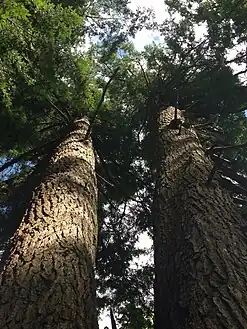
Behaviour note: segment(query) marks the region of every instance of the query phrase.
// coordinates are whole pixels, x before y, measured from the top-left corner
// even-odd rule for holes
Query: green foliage
[[[99,94],[97,86],[92,80],[95,74],[91,59],[86,55],[76,54],[73,50],[81,42],[82,18],[70,7],[64,9],[60,4],[56,6],[46,1],[28,1],[22,2],[14,1],[5,1],[0,19],[3,23],[0,30],[1,40],[1,57],[2,71],[0,87],[2,96],[1,103],[1,116],[5,120],[1,122],[2,126],[1,135],[7,137],[10,130],[11,132],[9,139],[5,138],[3,149],[7,151],[16,149],[25,150],[44,143],[48,139],[57,136],[57,128],[51,136],[49,131],[45,129],[64,120],[65,113],[61,119],[61,114],[68,105],[71,112],[70,116],[74,118],[93,108]],[[61,106],[62,111],[55,110]],[[32,136],[31,141],[27,136]]]
[[[75,119],[87,114],[93,123],[92,137],[97,157],[97,167],[99,198],[100,243],[97,258],[97,277],[100,307],[114,307],[122,328],[135,329],[140,328],[145,329],[153,327],[153,313],[152,294],[153,266],[133,267],[133,258],[148,253],[136,247],[139,234],[146,232],[152,237],[151,207],[154,184],[153,167],[155,149],[153,144],[152,125],[157,109],[161,106],[177,104],[184,109],[192,124],[212,121],[214,128],[223,132],[227,143],[246,143],[246,116],[240,111],[246,108],[246,87],[227,63],[226,54],[237,41],[244,41],[245,28],[241,21],[246,8],[232,8],[229,1],[218,1],[215,7],[211,1],[165,1],[171,15],[159,28],[165,43],[159,46],[152,44],[139,54],[128,40],[144,23],[149,28],[153,26],[147,19],[148,13],[132,13],[127,6],[127,1],[115,1],[101,0],[94,4],[88,1],[70,0],[57,1],[35,0],[4,0],[0,10],[0,149],[3,162],[19,156],[12,171],[3,171],[1,179],[1,222],[6,231],[2,232],[0,244],[4,244],[17,226],[33,189],[41,179],[48,156],[68,126]],[[246,149],[241,149],[222,154],[229,160],[235,159],[239,171],[246,174]],[[103,103],[95,118],[95,111],[99,103],[103,89],[117,67],[119,70],[107,90]],[[206,23],[207,34],[203,42],[196,39],[195,24]],[[85,50],[85,39],[97,35],[99,41]],[[174,20],[174,13],[180,13],[181,21]]]
[[[51,76],[50,71],[55,62],[61,62],[69,52],[69,47],[76,46],[75,37],[75,29],[81,26],[82,22],[81,17],[69,8],[64,8],[60,5],[56,7],[47,1],[11,1],[5,0],[2,6],[0,16],[0,32],[1,40],[0,44],[1,54],[1,89],[8,106],[10,109],[11,100],[17,88],[17,84],[22,82],[30,86],[37,84],[41,79],[40,74],[43,79]]]

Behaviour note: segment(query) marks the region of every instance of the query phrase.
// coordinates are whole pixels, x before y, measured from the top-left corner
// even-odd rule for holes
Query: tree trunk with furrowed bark
[[[94,154],[91,141],[84,138],[89,126],[87,119],[83,119],[75,122],[72,130],[54,152],[42,182],[35,190],[29,206],[19,228],[13,238],[10,255],[1,276],[0,297],[0,328],[5,329],[98,329],[95,300],[94,265],[97,240],[97,218],[96,214],[97,192]]]
[[[170,108],[160,111],[158,116],[156,129],[157,137],[157,170],[156,193],[154,204],[155,268],[155,329],[247,329],[247,241],[240,229],[242,220],[228,194],[217,183],[207,181],[213,166],[211,161],[205,154],[194,131],[183,127],[180,135],[178,129],[170,129],[169,125],[174,116],[174,108]]]

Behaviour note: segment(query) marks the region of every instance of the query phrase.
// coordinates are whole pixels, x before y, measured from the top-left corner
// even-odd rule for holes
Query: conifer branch
[[[150,81],[147,74],[144,69],[140,61],[138,61],[138,65],[139,64],[145,80],[147,87],[150,87]]]
[[[244,148],[247,147],[247,143],[243,143],[243,144],[236,145],[220,146],[213,146],[209,149],[206,152],[207,155],[216,152],[227,150],[236,150],[240,148]]]
[[[30,156],[36,156],[45,154],[47,151],[48,150],[54,148],[60,138],[59,138],[52,141],[50,141],[40,146],[36,147],[33,149],[27,151],[14,158],[9,161],[5,162],[0,168],[0,173],[9,167],[20,161],[26,159],[24,158],[29,157],[30,160]]]
[[[113,312],[112,308],[110,308],[110,313],[111,323],[112,329],[117,329],[116,323]]]
[[[47,99],[49,103],[59,114],[65,121],[66,123],[70,123],[70,119],[69,115],[68,117],[57,107],[49,97],[47,97]],[[68,113],[67,114],[68,116]]]
[[[121,67],[117,67],[108,81],[104,87],[103,90],[100,100],[95,110],[94,115],[91,122],[89,127],[86,133],[84,140],[87,140],[91,134],[93,125],[95,122],[97,116],[99,112],[104,101],[105,95],[110,84],[115,77],[120,68]]]

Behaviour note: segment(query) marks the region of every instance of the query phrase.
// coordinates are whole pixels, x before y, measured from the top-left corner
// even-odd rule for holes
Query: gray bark
[[[86,119],[76,121],[73,128],[55,151],[51,159],[44,178],[33,194],[31,202],[13,239],[9,258],[1,275],[0,298],[0,320],[1,328],[12,329],[98,329],[95,296],[95,285],[93,272],[97,242],[97,190],[95,172],[95,162],[93,149],[91,141],[84,140],[89,124]]]
[[[221,188],[217,182],[207,182],[213,167],[212,161],[205,155],[194,130],[182,128],[181,134],[175,129],[170,129],[169,125],[174,116],[174,108],[170,108],[160,111],[157,121],[157,172],[156,191],[153,214],[155,243],[155,329],[247,329],[247,249],[246,238],[241,231],[242,220],[227,192]]]

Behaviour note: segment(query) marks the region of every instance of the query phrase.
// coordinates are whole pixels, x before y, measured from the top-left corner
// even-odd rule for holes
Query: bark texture
[[[213,167],[212,163],[205,154],[194,131],[183,128],[180,135],[177,129],[170,129],[169,125],[174,116],[174,108],[169,108],[160,112],[157,121],[157,171],[156,194],[154,204],[155,265],[155,329],[247,329],[247,241],[240,229],[242,220],[226,191],[222,190],[217,182],[209,183],[208,178]]]
[[[55,151],[51,159],[45,176],[42,182],[34,192],[33,197],[19,228],[13,238],[10,256],[1,275],[0,298],[0,327],[4,329],[94,329],[98,329],[95,299],[95,287],[93,271],[97,241],[97,218],[96,213],[97,191],[95,172],[95,160],[91,141],[83,141],[89,124],[86,119],[76,121],[71,131]]]

